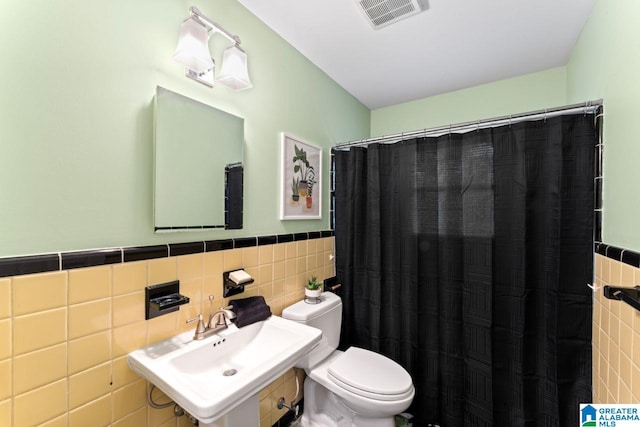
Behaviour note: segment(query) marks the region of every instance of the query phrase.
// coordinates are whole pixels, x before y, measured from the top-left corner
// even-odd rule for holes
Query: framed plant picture
[[[322,149],[298,138],[283,132],[281,136],[281,191],[280,220],[321,219],[322,205]]]

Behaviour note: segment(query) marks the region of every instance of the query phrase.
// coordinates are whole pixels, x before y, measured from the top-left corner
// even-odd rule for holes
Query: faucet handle
[[[207,324],[209,327],[214,326],[211,323],[212,320],[215,312],[214,309],[213,305],[214,297],[213,295],[209,295],[208,298],[210,303],[209,312],[208,324]]]
[[[203,315],[199,313],[198,317],[186,320],[186,324],[191,323],[195,321],[199,321],[196,327],[196,332],[195,330],[196,335],[204,333],[206,329],[205,326],[203,319]]]

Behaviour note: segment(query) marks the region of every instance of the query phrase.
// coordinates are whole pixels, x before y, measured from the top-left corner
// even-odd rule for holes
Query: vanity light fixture
[[[248,74],[247,63],[247,55],[240,47],[238,43],[224,50],[223,61],[221,69],[217,79],[218,82],[227,86],[234,90],[241,90],[253,87]]]
[[[222,35],[231,41],[233,45],[224,51],[223,61],[219,76],[216,81],[236,91],[247,89],[253,87],[248,74],[246,53],[240,47],[240,38],[225,29],[205,16],[198,8],[193,5],[190,9],[190,16],[181,25],[178,44],[173,56],[173,59],[184,66],[186,76],[213,88],[214,84],[215,63],[210,54],[208,46],[209,38],[217,33]]]

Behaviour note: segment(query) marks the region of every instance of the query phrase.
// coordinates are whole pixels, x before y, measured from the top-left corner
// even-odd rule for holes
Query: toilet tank
[[[312,367],[323,360],[336,350],[339,344],[342,318],[342,303],[340,297],[333,293],[329,292],[323,292],[320,298],[320,302],[316,304],[309,304],[304,301],[300,301],[284,309],[281,316],[286,319],[298,322],[320,329],[323,334],[320,342],[295,365],[295,366],[307,369]]]

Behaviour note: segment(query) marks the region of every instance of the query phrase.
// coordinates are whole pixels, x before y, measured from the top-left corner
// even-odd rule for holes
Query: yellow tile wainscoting
[[[640,403],[640,312],[621,301],[607,299],[603,295],[602,287],[606,285],[626,287],[633,287],[640,284],[640,269],[596,253],[595,258],[595,283],[598,288],[594,302],[592,347],[593,351],[593,403]]]
[[[120,427],[186,427],[192,425],[186,417],[175,418],[172,407],[160,410],[149,407],[145,398],[149,385],[127,367],[126,356],[130,351],[192,329],[185,321],[209,310],[208,295],[215,295],[215,309],[228,304],[229,299],[222,299],[222,272],[242,267],[256,279],[238,298],[263,295],[275,315],[280,315],[284,307],[303,299],[306,280],[314,274],[322,279],[335,275],[333,237],[322,238],[93,267],[11,277],[0,279],[0,426],[19,427],[38,425],[53,427],[115,426]],[[176,280],[180,280],[181,292],[192,300],[178,311],[150,320],[144,318],[144,286]],[[272,426],[287,410],[277,410],[278,399],[283,396],[290,402],[294,397],[296,389],[294,371],[290,370],[260,392],[260,426]],[[162,402],[168,399],[156,390],[154,400]]]

